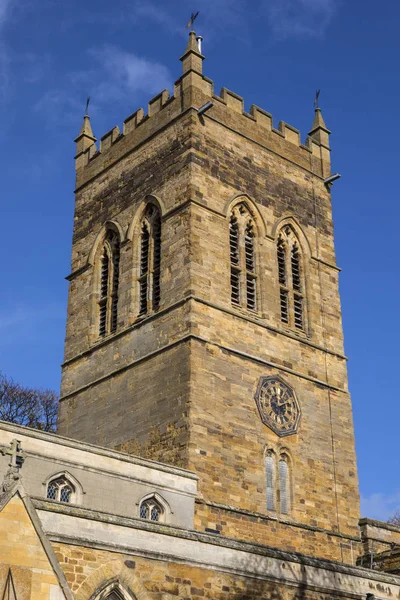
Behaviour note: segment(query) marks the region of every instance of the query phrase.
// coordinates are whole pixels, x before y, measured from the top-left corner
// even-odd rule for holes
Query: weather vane
[[[317,108],[319,108],[319,101],[320,91],[322,90],[318,89],[316,92],[314,103],[314,107]]]
[[[88,113],[88,110],[90,102],[90,96],[87,98],[85,110],[85,115],[89,114]]]
[[[195,13],[192,12],[191,17],[189,21],[186,26],[187,29],[191,28],[193,26],[194,22],[198,16],[200,11],[198,11]]]

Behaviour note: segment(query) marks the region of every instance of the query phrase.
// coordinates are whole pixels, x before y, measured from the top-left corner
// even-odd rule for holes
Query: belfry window
[[[69,503],[73,500],[75,490],[70,482],[64,477],[59,477],[48,482],[46,494],[47,499],[57,500],[57,501]]]
[[[251,310],[257,310],[257,284],[255,250],[255,240],[254,223],[252,217],[245,204],[241,203],[234,207],[230,216],[229,229],[231,302],[234,305]]]
[[[107,233],[103,246],[100,259],[100,296],[98,304],[98,332],[101,337],[116,331],[118,322],[118,297],[119,277],[120,247],[119,236],[115,231],[110,229]]]
[[[160,305],[161,289],[160,290],[161,268],[161,217],[159,209],[154,204],[148,204],[141,224],[140,241],[139,276],[138,280],[139,284],[139,315],[144,315],[152,311],[157,311]]]
[[[279,289],[280,317],[282,323],[288,324],[289,326],[299,330],[305,330],[304,313],[304,275],[301,255],[298,241],[291,227],[286,225],[280,232],[277,243],[277,258]]]

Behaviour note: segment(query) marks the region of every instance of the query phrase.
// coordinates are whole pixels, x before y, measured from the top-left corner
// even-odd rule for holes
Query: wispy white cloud
[[[387,496],[381,493],[374,493],[366,497],[361,496],[361,513],[363,517],[367,517],[383,521],[386,521],[397,512],[400,511],[400,490],[391,495]]]
[[[264,5],[268,18],[270,26],[275,35],[282,38],[297,37],[320,37],[324,34],[327,27],[331,21],[338,7],[338,0],[264,0]]]
[[[150,94],[156,94],[171,85],[172,79],[168,70],[165,66],[158,62],[141,57],[136,54],[124,51],[112,45],[106,45],[90,51],[101,68],[101,73],[97,70],[92,72],[92,76],[98,80],[94,87],[94,93],[99,102],[106,102],[123,97],[128,94],[143,92]]]
[[[217,34],[223,36],[230,31],[235,31],[235,38],[245,39],[247,28],[246,10],[250,7],[250,0],[197,0],[195,9],[201,12],[194,28],[206,32],[208,40],[215,38]],[[132,17],[135,21],[146,18],[164,27],[166,31],[173,34],[178,33],[183,36],[187,36],[185,25],[190,16],[187,0],[176,0],[173,6],[158,0],[138,0],[133,4]]]
[[[196,7],[200,12],[198,27],[205,30],[208,39],[227,34],[247,42],[249,38],[249,28],[253,20],[266,18],[268,26],[276,38],[285,38],[318,37],[322,36],[333,17],[341,0],[197,0]],[[135,19],[148,18],[161,25],[171,32],[179,31],[184,33],[183,21],[189,14],[186,0],[176,0],[173,9],[169,10],[167,5],[159,0],[137,0],[132,13]]]
[[[76,123],[77,115],[82,113],[84,100],[88,94],[92,97],[91,112],[95,113],[100,106],[104,108],[111,103],[129,101],[135,106],[135,97],[143,93],[150,99],[151,96],[171,87],[173,80],[168,69],[160,63],[126,51],[112,45],[105,45],[90,49],[91,66],[85,70],[72,72],[64,75],[62,84],[47,91],[35,105],[35,110],[45,115],[49,125],[61,122],[67,125]]]
[[[176,14],[170,13],[162,5],[158,6],[154,2],[147,0],[140,0],[135,3],[132,13],[135,21],[145,18],[158,23],[166,28],[171,33],[178,33],[183,31],[182,24],[180,24]]]

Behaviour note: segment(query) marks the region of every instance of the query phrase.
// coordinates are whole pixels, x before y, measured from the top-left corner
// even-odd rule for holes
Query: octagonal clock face
[[[300,407],[293,388],[288,384],[279,376],[273,376],[271,377],[261,377],[258,386],[255,398],[259,411],[262,422],[280,436],[290,435],[296,433],[300,419],[301,414]]]

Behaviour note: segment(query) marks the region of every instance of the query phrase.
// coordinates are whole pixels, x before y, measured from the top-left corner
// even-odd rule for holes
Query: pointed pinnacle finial
[[[316,105],[314,118],[311,131],[310,133],[317,129],[323,129],[328,132],[330,133],[326,126],[322,113],[321,109],[318,105],[317,107]]]
[[[90,100],[90,96],[86,103],[85,113],[83,118],[83,122],[78,135],[76,139],[74,140],[76,144],[76,154],[75,158],[76,160],[75,164],[77,169],[86,164],[88,159],[86,152],[89,148],[92,148],[97,140],[93,134],[90,121],[90,118],[88,114],[88,108]]]
[[[84,117],[83,118],[83,122],[78,135],[74,141],[77,143],[83,138],[86,138],[91,141],[91,144],[96,141],[96,139],[93,134],[91,126],[90,119],[88,112],[88,109],[90,101],[90,97],[88,97],[86,104]]]
[[[195,32],[192,30],[189,34],[189,39],[184,53],[180,59],[182,62],[183,74],[184,74],[190,71],[194,71],[202,75],[202,61],[204,60],[204,56],[201,53],[199,47],[199,43]]]
[[[331,132],[327,127],[323,118],[321,109],[318,104],[319,93],[317,91],[316,100],[314,103],[315,109],[315,113],[313,123],[309,135],[312,141],[320,146],[321,166],[323,176],[329,175],[330,171],[330,144],[329,137]]]

